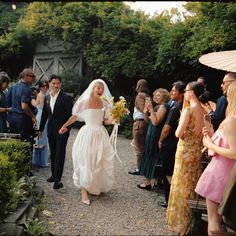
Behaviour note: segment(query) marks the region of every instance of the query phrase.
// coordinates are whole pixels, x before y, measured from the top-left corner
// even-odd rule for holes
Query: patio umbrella
[[[211,67],[220,70],[231,72],[236,72],[236,50],[229,50],[231,51],[226,51],[214,52],[203,55],[199,58],[199,62],[209,67]]]

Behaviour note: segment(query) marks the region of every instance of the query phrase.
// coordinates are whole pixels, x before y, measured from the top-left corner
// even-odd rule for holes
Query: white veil
[[[87,108],[88,102],[93,91],[93,89],[98,82],[102,83],[104,86],[104,91],[103,96],[106,100],[110,101],[110,100],[112,96],[110,92],[106,83],[101,79],[96,79],[91,82],[88,87],[77,100],[74,105],[72,110],[72,114],[77,116],[77,119],[80,121],[84,121],[84,112]],[[103,101],[105,111],[109,108],[110,104],[107,102]]]

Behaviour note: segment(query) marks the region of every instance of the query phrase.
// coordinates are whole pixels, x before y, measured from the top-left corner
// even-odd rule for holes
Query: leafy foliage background
[[[201,55],[212,51],[229,50],[235,49],[236,43],[236,4],[232,2],[186,2],[185,7],[192,15],[181,13],[176,9],[151,17],[140,11],[134,11],[122,2],[41,2],[17,3],[17,11],[12,11],[10,3],[0,2],[0,13],[1,19],[0,26],[0,48],[1,52],[0,59],[0,69],[5,70],[15,79],[22,68],[32,64],[32,59],[36,43],[51,40],[62,40],[67,52],[81,52],[86,63],[96,72],[96,76],[106,80],[116,87],[116,93],[121,92],[128,97],[132,92],[133,87],[137,80],[141,78],[147,79],[151,86],[152,90],[161,86],[170,89],[172,82],[180,79],[184,81],[191,81],[204,74],[209,78],[209,84],[215,85],[211,88],[216,95],[220,95],[220,82],[224,72],[211,69],[198,63],[198,59]]]

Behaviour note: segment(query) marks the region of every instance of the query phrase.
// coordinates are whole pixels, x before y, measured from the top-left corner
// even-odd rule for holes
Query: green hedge
[[[1,153],[0,156],[0,202],[0,223],[4,216],[6,215],[10,208],[10,200],[12,197],[12,191],[10,191],[14,188],[14,184],[16,181],[16,173],[14,169],[14,163],[9,161],[9,158],[5,155]]]
[[[5,141],[0,140],[0,200],[0,223],[9,212],[9,211],[14,210],[17,206],[18,202],[23,199],[23,197],[26,193],[21,190],[22,182],[21,178],[25,176],[29,173],[30,167],[30,162],[32,153],[31,152],[29,143],[22,142],[19,140],[10,139]]]
[[[15,170],[17,175],[17,179],[18,179],[28,174],[30,169],[30,163],[32,154],[30,148],[30,143],[19,141],[21,140],[12,139],[11,139],[4,141],[0,141],[0,153],[4,153],[3,154],[8,156],[10,162],[14,163],[14,167],[13,167]]]

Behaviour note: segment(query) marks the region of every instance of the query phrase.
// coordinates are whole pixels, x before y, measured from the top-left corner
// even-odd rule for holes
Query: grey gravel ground
[[[38,184],[43,187],[45,194],[42,205],[44,210],[51,212],[51,217],[40,213],[39,218],[46,222],[51,233],[55,235],[173,235],[167,228],[165,217],[165,208],[160,207],[157,202],[164,199],[162,190],[154,191],[148,191],[139,189],[136,185],[142,182],[143,177],[129,175],[127,171],[135,169],[135,153],[133,148],[130,144],[130,140],[123,137],[119,136],[117,143],[118,152],[122,162],[121,164],[118,160],[115,161],[116,171],[115,169],[116,183],[112,192],[98,196],[91,196],[91,206],[81,203],[80,191],[73,185],[72,176],[73,171],[72,166],[71,151],[73,142],[77,134],[78,130],[72,129],[67,146],[67,153],[62,181],[65,187],[59,190],[53,190],[53,184],[46,182],[46,178],[50,176],[50,169],[42,169],[33,172],[37,177]]]

